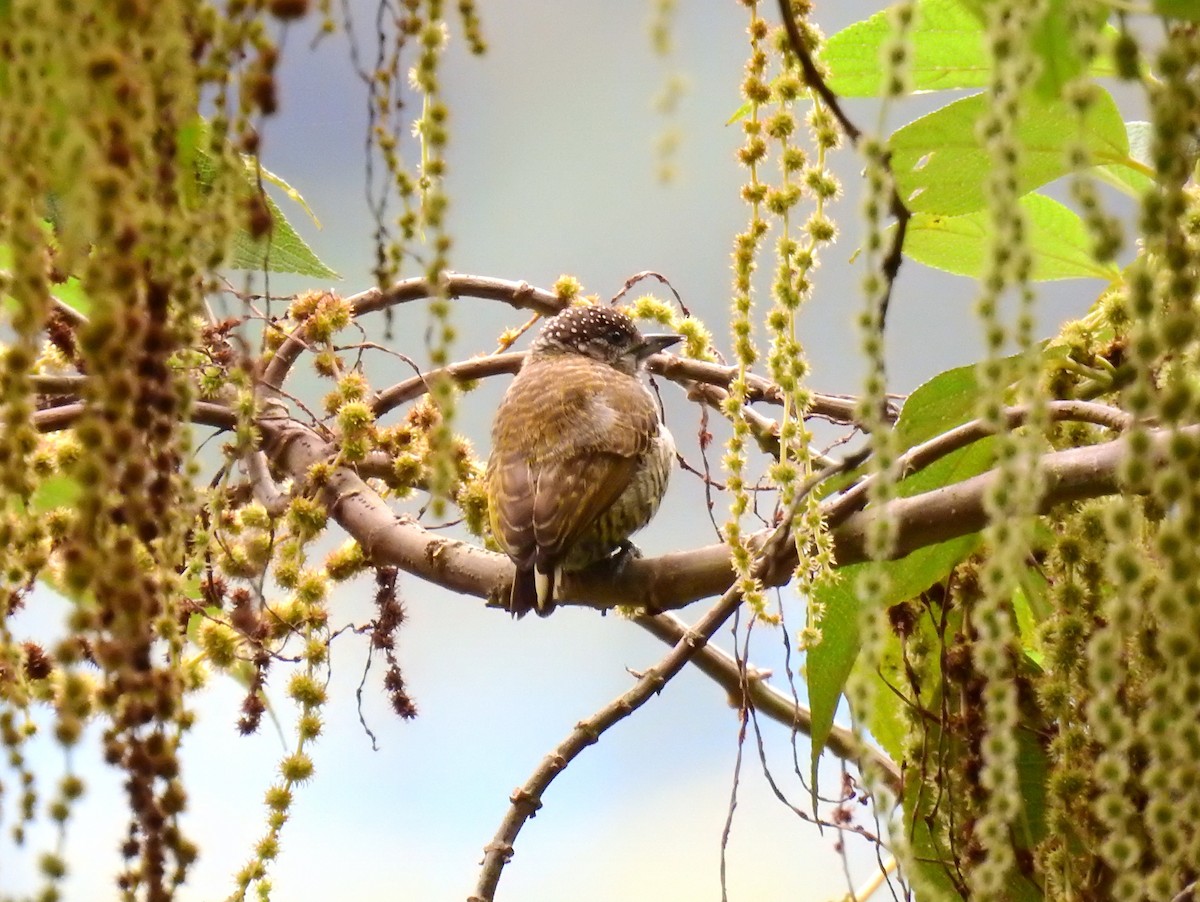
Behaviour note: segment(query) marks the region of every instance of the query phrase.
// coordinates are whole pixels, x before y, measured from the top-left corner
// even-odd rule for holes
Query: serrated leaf
[[[959,215],[981,209],[986,205],[986,177],[992,168],[992,160],[976,136],[976,123],[986,111],[987,99],[982,93],[952,103],[897,130],[889,140],[898,191],[912,212]],[[1016,141],[1022,147],[1017,177],[1019,194],[1024,194],[1071,171],[1066,162],[1066,145],[1081,138],[1096,165],[1124,163],[1129,155],[1128,137],[1116,105],[1108,93],[1103,91],[1084,117],[1081,130],[1074,127],[1074,114],[1062,100],[1025,96],[1016,126]]]
[[[1097,177],[1132,197],[1140,199],[1154,184],[1153,175],[1154,169],[1150,159],[1150,148],[1153,135],[1153,127],[1149,122],[1139,121],[1125,122],[1129,147],[1128,158],[1123,163],[1099,166],[1094,170]]]
[[[1026,218],[1029,249],[1033,257],[1032,281],[1045,281],[1082,278],[1116,279],[1120,271],[1115,263],[1101,263],[1091,254],[1092,240],[1081,218],[1067,207],[1044,195],[1028,194],[1019,201]],[[904,251],[907,256],[925,265],[959,275],[977,278],[983,274],[993,240],[992,221],[985,211],[977,211],[959,216],[917,213],[910,219],[905,237]]]
[[[338,274],[321,261],[293,228],[272,198],[266,196],[266,203],[271,216],[273,227],[269,238],[254,238],[244,229],[239,229],[234,236],[227,265],[234,269],[261,270],[292,273],[317,278],[339,278]]]
[[[989,84],[991,61],[980,16],[961,0],[922,0],[917,5],[915,20],[909,34],[910,54],[907,69],[909,86],[916,93],[940,90],[981,88]],[[885,68],[881,57],[893,31],[889,13],[884,11],[851,25],[828,38],[820,52],[827,71],[827,82],[836,94],[847,97],[878,96],[883,92]],[[1060,27],[1056,18],[1049,16],[1034,46],[1055,49],[1053,41]],[[1062,78],[1062,45],[1048,67],[1044,67],[1043,78]],[[1089,69],[1093,75],[1112,75],[1114,70],[1109,57],[1098,57]],[[1055,11],[1061,6],[1061,0],[1056,0]]]
[[[272,225],[270,236],[254,237],[244,228],[239,228],[233,237],[226,265],[233,269],[261,270],[292,273],[317,278],[339,278],[338,274],[321,261],[297,232],[272,198],[264,194]],[[179,141],[181,160],[191,160],[196,177],[195,192],[189,195],[193,201],[200,202],[215,176],[216,164],[208,149],[208,126],[198,118],[180,129]],[[253,158],[243,156],[246,192],[260,191],[259,178],[278,185],[308,213],[312,215],[303,199],[285,180],[261,168]]]

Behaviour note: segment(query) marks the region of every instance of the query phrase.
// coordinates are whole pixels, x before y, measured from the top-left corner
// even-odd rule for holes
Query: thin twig
[[[984,419],[976,419],[949,430],[908,450],[897,460],[895,480],[900,480],[924,468],[955,451],[996,433]],[[1102,426],[1121,433],[1133,424],[1132,416],[1118,408],[1093,402],[1065,400],[1044,402],[1042,408],[1052,422],[1073,421]],[[878,475],[863,480],[847,490],[830,505],[831,510],[860,509],[866,504],[869,485]],[[1031,411],[1026,404],[1003,409],[1002,416],[1007,429],[1015,429],[1024,423]]]
[[[442,274],[443,285],[431,285],[425,278],[413,278],[400,281],[384,289],[376,287],[345,298],[351,307],[351,315],[356,318],[369,313],[387,310],[399,304],[420,300],[443,294],[448,298],[469,297],[502,301],[518,309],[528,309],[550,314],[558,312],[563,306],[562,299],[550,292],[532,287],[529,283],[447,272]],[[289,371],[306,347],[300,330],[296,330],[282,343],[263,372],[262,383],[269,387],[277,387],[283,384]]]
[[[748,668],[744,687],[754,708],[779,723],[806,736],[812,736],[811,712],[768,682],[753,668]],[[901,776],[897,764],[880,751],[855,739],[853,732],[834,724],[824,746],[839,758],[861,760],[869,758],[882,775],[888,786],[899,793]],[[690,663],[728,692],[731,699],[740,698],[743,687],[736,660],[727,652],[713,645],[707,645],[697,651]],[[674,645],[683,639],[688,629],[687,624],[674,614],[662,613],[653,615],[640,613],[633,617],[634,622],[661,640]]]
[[[743,597],[738,586],[732,585],[694,627],[688,628],[669,653],[657,664],[646,671],[630,690],[615,699],[588,718],[579,722],[562,743],[541,762],[523,786],[510,797],[511,804],[492,841],[485,848],[485,857],[476,889],[468,902],[491,902],[504,866],[513,856],[513,843],[524,824],[541,806],[541,797],[550,784],[586,747],[595,743],[605,731],[637,710],[661,690],[709,641],[715,632],[740,606]],[[792,517],[787,516],[763,545],[754,567],[755,576],[772,572],[783,549],[792,545],[790,540]],[[798,490],[794,506],[798,504],[823,481],[835,475],[849,465],[849,462],[810,476]]]
[[[815,92],[837,120],[852,145],[857,145],[862,133],[841,108],[839,99],[825,81],[814,61],[797,26],[791,7],[790,0],[779,0],[779,7],[783,23],[789,39],[789,45],[801,68],[806,85]]]
[[[634,285],[645,279],[652,278],[664,285],[670,290],[683,314],[689,317],[693,314],[684,303],[679,293],[665,276],[655,271],[646,270],[638,273],[627,279],[621,291],[611,298],[609,302],[610,306],[615,306],[618,301],[627,294]]]
[[[853,147],[859,147],[863,131],[850,119],[842,108],[838,96],[828,85],[822,76],[797,26],[789,0],[779,0],[779,8],[791,49],[801,68],[806,85],[814,91],[838,122]],[[884,151],[881,162],[887,174],[890,189],[889,212],[896,222],[889,248],[879,267],[884,277],[883,293],[879,306],[879,332],[883,333],[894,285],[903,259],[903,246],[911,213],[898,190],[890,159],[890,151]]]

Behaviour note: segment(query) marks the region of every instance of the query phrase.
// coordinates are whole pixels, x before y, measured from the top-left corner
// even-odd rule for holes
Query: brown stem
[[[372,288],[347,298],[350,304],[353,318],[400,304],[428,298],[439,293],[451,298],[467,296],[502,301],[519,309],[529,309],[548,314],[556,313],[563,305],[562,299],[550,292],[532,287],[527,283],[448,272],[443,274],[444,289],[441,293],[425,279],[419,277],[400,281],[385,289]],[[261,382],[270,389],[281,387],[290,369],[307,346],[301,333],[293,333],[278,348],[262,374]]]
[[[739,704],[745,685],[750,703],[759,711],[781,724],[807,736],[811,736],[811,712],[749,668],[748,679],[744,681],[737,661],[725,651],[710,644],[698,650],[690,663],[727,691],[733,704]],[[858,743],[851,731],[834,725],[824,746],[835,755],[845,760],[858,761],[868,757],[883,775],[889,787],[899,796],[902,776],[896,763],[875,748]],[[653,615],[639,613],[633,618],[635,622],[664,642],[675,645],[686,635],[688,625],[675,615],[665,613]]]

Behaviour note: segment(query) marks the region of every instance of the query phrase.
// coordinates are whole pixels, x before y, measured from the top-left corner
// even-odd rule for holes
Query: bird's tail
[[[554,608],[553,595],[554,574],[539,573],[535,568],[517,570],[512,587],[508,609],[514,617],[521,618],[532,609],[541,617],[548,616]]]

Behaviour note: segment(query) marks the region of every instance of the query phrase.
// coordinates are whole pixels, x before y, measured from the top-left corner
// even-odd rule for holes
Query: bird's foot
[[[643,554],[638,547],[628,540],[624,540],[614,551],[610,559],[610,563],[616,573],[620,573],[632,561],[642,558]]]
[[[618,575],[633,562],[644,556],[638,547],[628,540],[624,540],[615,550],[609,560],[609,566],[613,575]],[[659,609],[644,604],[639,610],[650,616],[661,613]]]

